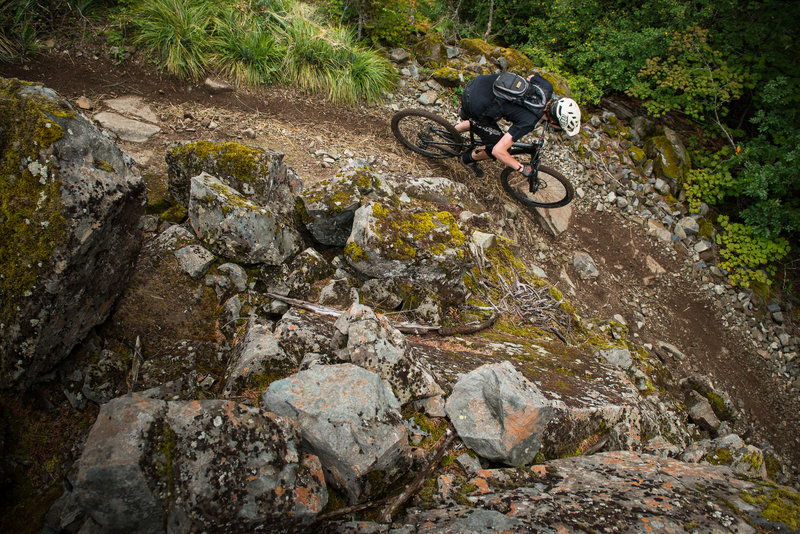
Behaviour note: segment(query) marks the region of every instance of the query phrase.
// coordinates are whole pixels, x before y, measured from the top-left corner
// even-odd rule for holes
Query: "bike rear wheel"
[[[508,194],[521,203],[531,207],[556,208],[568,204],[574,196],[574,189],[567,179],[559,172],[551,168],[541,165],[538,171],[539,186],[536,191],[530,192],[529,179],[508,167],[503,170],[501,176],[501,184]]]
[[[464,148],[464,140],[459,132],[450,124],[442,118],[435,114],[424,110],[410,109],[400,111],[393,116],[391,122],[391,128],[394,135],[404,146],[421,155],[432,158],[448,158],[460,155]]]

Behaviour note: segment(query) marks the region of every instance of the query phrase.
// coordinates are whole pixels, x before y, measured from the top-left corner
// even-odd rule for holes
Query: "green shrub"
[[[220,73],[230,78],[238,85],[256,86],[274,81],[279,68],[283,53],[268,27],[263,31],[255,18],[249,18],[247,14],[234,8],[228,8],[223,10],[214,18],[214,33],[210,45],[213,49],[211,60]]]
[[[181,78],[197,81],[204,73],[210,59],[211,38],[209,29],[212,21],[212,5],[199,0],[143,0],[136,8],[135,22],[138,30],[135,41],[158,60],[168,72]]]
[[[775,263],[786,257],[790,249],[788,241],[783,238],[770,239],[755,234],[751,227],[738,223],[730,223],[728,216],[720,216],[718,221],[723,231],[717,236],[717,240],[721,247],[720,254],[723,259],[719,266],[727,271],[731,284],[743,287],[750,287],[751,283],[771,284],[769,277],[775,274]]]

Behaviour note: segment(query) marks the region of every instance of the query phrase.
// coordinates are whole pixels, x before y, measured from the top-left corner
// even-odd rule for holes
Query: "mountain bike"
[[[549,123],[545,121],[541,136],[532,143],[515,142],[508,151],[510,155],[530,155],[530,164],[534,171],[528,178],[507,166],[500,175],[501,183],[505,191],[513,198],[528,207],[555,208],[568,204],[574,196],[574,189],[566,177],[558,171],[540,163],[542,153],[550,130]],[[391,128],[394,135],[404,146],[417,153],[430,158],[442,159],[459,157],[467,151],[486,144],[473,133],[476,128],[470,128],[469,141],[443,118],[434,113],[419,109],[406,109],[398,112],[391,118]]]

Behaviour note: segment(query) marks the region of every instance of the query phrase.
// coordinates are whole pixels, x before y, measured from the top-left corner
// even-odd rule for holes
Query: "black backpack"
[[[493,85],[493,93],[498,100],[514,102],[537,114],[541,113],[545,106],[547,101],[547,97],[542,88],[533,83],[529,83],[525,78],[516,74],[509,72],[503,72],[498,76]]]

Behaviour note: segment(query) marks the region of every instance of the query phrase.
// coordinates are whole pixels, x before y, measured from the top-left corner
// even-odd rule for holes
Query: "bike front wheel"
[[[427,157],[440,159],[454,157],[460,155],[464,147],[464,140],[459,132],[450,124],[442,118],[435,114],[424,110],[410,109],[398,112],[392,117],[391,128],[394,135],[403,145],[415,152]]]
[[[568,180],[560,172],[545,166],[540,166],[538,172],[538,187],[534,187],[535,191],[531,191],[529,179],[518,172],[508,167],[501,172],[501,183],[506,192],[519,202],[530,207],[555,208],[564,206],[570,202],[574,196],[574,189]]]

